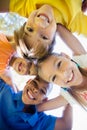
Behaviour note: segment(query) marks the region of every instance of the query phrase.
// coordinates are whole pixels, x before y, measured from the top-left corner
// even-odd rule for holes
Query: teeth
[[[44,20],[48,18],[44,17],[46,16],[40,15],[40,18],[44,19]]]
[[[31,99],[35,99],[34,98],[28,90],[28,94]]]
[[[43,15],[40,15],[39,17],[44,20],[49,21],[47,17]]]
[[[72,73],[69,78],[68,82],[72,80],[73,74],[74,73]]]

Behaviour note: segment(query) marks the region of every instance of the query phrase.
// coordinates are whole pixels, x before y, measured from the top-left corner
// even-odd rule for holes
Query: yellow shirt
[[[43,0],[10,0],[10,11],[16,12],[23,16],[28,17],[33,10],[35,10],[44,4],[48,4],[52,6],[53,8],[56,21],[56,23],[61,23],[67,27],[71,32],[78,32],[78,34],[83,34],[87,36],[87,16],[83,14],[81,10],[82,0],[75,0],[77,1],[71,0],[45,0],[47,1]]]

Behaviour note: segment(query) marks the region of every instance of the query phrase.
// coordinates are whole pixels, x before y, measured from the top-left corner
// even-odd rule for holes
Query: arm
[[[64,97],[60,95],[61,96],[59,96],[55,98],[42,103],[37,106],[38,111],[45,111],[54,109],[64,106],[68,103],[64,98]]]
[[[73,55],[77,55],[86,54],[87,53],[84,49],[79,40],[69,31],[66,27],[61,24],[58,24],[57,27],[57,31],[62,40],[64,41],[73,52]]]
[[[54,130],[71,130],[72,128],[72,121],[73,123],[72,119],[73,119],[72,107],[68,104],[65,109],[63,113],[63,116],[62,117],[57,119],[56,121],[55,128]]]

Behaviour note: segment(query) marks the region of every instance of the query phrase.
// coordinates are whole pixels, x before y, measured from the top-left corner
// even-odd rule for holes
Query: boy
[[[38,106],[36,110],[36,105],[40,104],[42,101],[46,99],[46,95],[47,95],[51,88],[51,87],[48,83],[41,79],[37,76],[34,80],[31,80],[27,82],[24,88],[23,92],[14,93],[14,92],[10,87],[10,86],[5,83],[1,78],[0,81],[0,86],[1,84],[0,91],[0,129],[13,130],[45,130],[71,130],[72,124],[72,109],[70,105],[68,104],[65,109],[63,113],[63,117],[59,118],[51,116],[52,115],[47,115],[42,112],[38,112]]]

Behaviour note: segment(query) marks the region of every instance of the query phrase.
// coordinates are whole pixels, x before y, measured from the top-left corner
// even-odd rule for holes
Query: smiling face
[[[36,77],[35,79],[31,80],[30,80],[27,82],[25,87],[24,88],[22,96],[22,100],[25,104],[36,105],[40,103],[46,98],[47,92],[48,92],[50,88],[49,84],[41,79]]]
[[[47,52],[49,48],[49,44],[50,46],[54,38],[56,30],[56,24],[54,16],[53,10],[49,5],[45,5],[40,8],[32,12],[28,19],[28,20],[24,28],[24,34],[23,38],[26,45],[28,49],[30,49],[35,48],[36,45],[36,50],[39,46],[40,46],[39,50],[41,51],[42,49],[42,54],[43,52],[42,48],[43,49],[44,47],[46,51]]]
[[[17,73],[21,75],[25,75],[29,74],[32,75],[36,75],[37,74],[37,70],[36,66],[33,62],[29,62],[23,58],[15,57],[14,56],[11,60],[9,65],[13,67],[13,68]]]
[[[55,55],[53,54],[43,61],[39,63],[38,64],[38,75],[44,79],[45,80],[49,82],[52,82],[63,87],[67,87],[76,86],[82,83],[83,79],[81,74],[77,66],[74,62],[71,61],[71,59],[65,56],[61,56]]]

